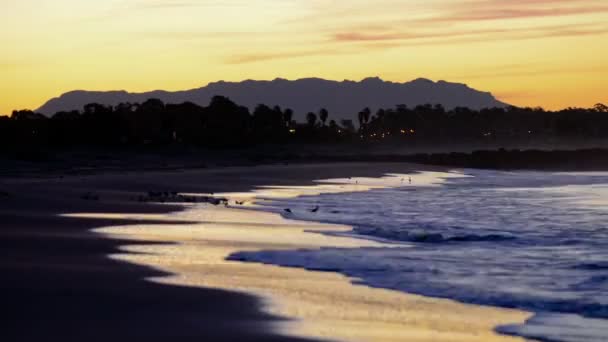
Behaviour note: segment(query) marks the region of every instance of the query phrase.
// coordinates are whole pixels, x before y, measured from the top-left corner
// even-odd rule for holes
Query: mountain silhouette
[[[357,113],[367,106],[373,110],[403,105],[411,107],[424,104],[441,104],[447,109],[458,107],[477,109],[508,106],[495,98],[491,93],[478,91],[464,84],[441,81],[436,82],[421,78],[405,83],[388,82],[376,77],[363,79],[359,82],[346,80],[341,82],[315,78],[308,78],[295,80],[277,79],[270,81],[260,81],[248,80],[240,82],[215,82],[201,88],[177,92],[155,91],[140,93],[131,93],[124,91],[72,91],[50,100],[36,111],[48,115],[61,111],[80,110],[85,104],[94,103],[109,105],[116,105],[123,102],[141,103],[151,98],[159,99],[166,103],[175,103],[192,102],[205,107],[214,95],[227,96],[234,101],[251,109],[260,103],[294,109],[294,120],[305,121],[307,112],[317,112],[321,108],[326,108],[333,119],[351,119],[356,121]]]

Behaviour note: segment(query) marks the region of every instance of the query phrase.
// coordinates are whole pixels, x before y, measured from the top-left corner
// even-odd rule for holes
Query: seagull
[[[311,213],[316,213],[320,208],[321,207],[317,206],[309,211],[313,212]]]

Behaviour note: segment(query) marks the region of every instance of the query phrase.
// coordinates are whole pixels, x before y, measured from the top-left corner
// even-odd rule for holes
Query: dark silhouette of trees
[[[326,124],[326,122],[329,116],[329,112],[324,108],[322,108],[319,112],[319,119],[321,120],[322,126],[325,126]]]
[[[289,123],[285,121],[286,117],[290,117],[292,113],[286,115],[281,109],[280,107],[276,106],[272,109],[266,105],[260,104],[255,108],[253,115],[253,134],[254,141],[261,142],[278,142],[283,141],[286,136],[285,128],[288,127]]]
[[[309,112],[306,117],[306,120],[309,127],[315,127],[317,123],[317,115],[311,112]]]
[[[608,106],[605,105],[601,103],[599,103],[595,105],[594,108],[597,112],[606,113],[608,113]]]
[[[150,99],[140,104],[122,103],[113,107],[92,103],[85,106],[81,111],[59,112],[50,118],[29,110],[14,111],[10,117],[0,117],[0,142],[5,150],[9,148],[58,146],[62,147],[95,146],[132,146],[147,145],[154,146],[171,144],[203,146],[216,148],[248,146],[260,143],[324,143],[341,142],[374,143],[381,141],[420,144],[441,144],[479,142],[523,143],[532,142],[583,140],[608,138],[608,107],[600,103],[591,108],[569,108],[558,111],[546,111],[541,108],[524,108],[514,107],[473,110],[466,108],[445,109],[442,105],[422,105],[412,108],[402,105],[377,110],[373,116],[368,107],[358,113],[359,127],[358,131],[352,120],[329,120],[328,110],[320,109],[319,114],[307,113],[305,123],[293,122],[293,110],[259,104],[251,114],[248,108],[238,105],[226,97],[215,96],[206,108],[190,102],[178,104],[166,104],[157,99]]]
[[[294,114],[292,109],[287,108],[283,113],[283,119],[287,126],[290,127],[292,126],[293,114]]]
[[[354,134],[356,130],[355,127],[355,126],[352,120],[346,120],[344,119],[340,121],[340,122],[342,130],[349,134]]]
[[[358,118],[361,131],[362,130],[363,130],[368,123],[369,123],[371,114],[371,110],[368,108],[366,108],[362,110],[362,111],[358,113]]]
[[[167,123],[169,126],[169,136],[171,141],[178,143],[199,144],[203,144],[203,135],[205,119],[205,109],[191,102],[186,102],[186,103],[175,105],[166,105],[167,119]]]
[[[211,146],[243,146],[248,140],[252,124],[252,120],[249,111],[246,107],[238,105],[226,97],[220,96],[216,96],[212,98],[210,105],[206,109],[204,128],[203,132],[205,144]]]

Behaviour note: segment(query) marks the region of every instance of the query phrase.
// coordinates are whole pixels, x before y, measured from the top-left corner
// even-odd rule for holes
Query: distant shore
[[[0,152],[0,177],[28,177],[49,178],[76,175],[92,175],[102,173],[118,174],[128,172],[172,171],[194,169],[209,169],[240,166],[273,165],[346,162],[369,163],[413,163],[446,167],[516,170],[579,171],[599,171],[608,170],[608,147],[598,147],[606,144],[590,143],[586,144],[563,145],[516,146],[509,148],[502,148],[498,145],[441,145],[405,146],[388,144],[374,146],[352,145],[348,144],[331,146],[317,145],[278,145],[258,146],[246,149],[209,149],[159,148],[148,147],[124,149],[21,150]]]

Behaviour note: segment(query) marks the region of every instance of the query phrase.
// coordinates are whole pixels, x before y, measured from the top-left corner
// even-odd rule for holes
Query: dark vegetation
[[[14,111],[11,117],[0,117],[0,146],[11,148],[50,146],[62,147],[91,146],[113,147],[151,145],[189,145],[216,148],[253,146],[258,144],[359,142],[372,143],[381,141],[407,143],[433,143],[495,141],[541,141],[547,139],[594,139],[608,138],[608,107],[601,104],[589,109],[571,108],[559,111],[546,111],[540,108],[493,108],[476,111],[465,108],[446,110],[440,105],[424,105],[411,108],[404,106],[372,112],[367,107],[359,113],[358,128],[349,120],[336,121],[326,109],[306,114],[306,123],[298,123],[292,120],[294,114],[292,110],[260,105],[252,112],[224,97],[217,96],[213,98],[208,107],[202,107],[191,103],[165,104],[159,100],[151,99],[141,104],[123,104],[113,107],[95,104],[86,105],[82,111],[58,112],[50,118],[28,110]]]

